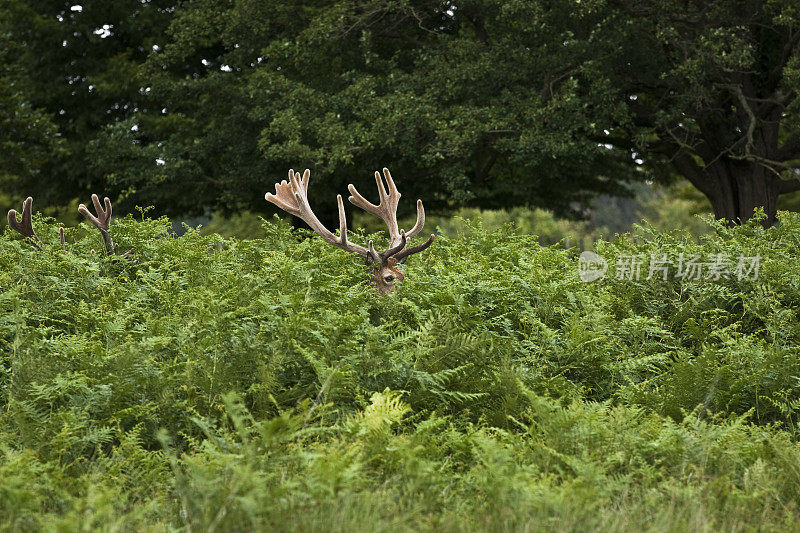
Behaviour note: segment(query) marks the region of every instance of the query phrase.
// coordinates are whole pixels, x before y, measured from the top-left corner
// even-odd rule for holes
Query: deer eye
[[[383,279],[388,283],[390,283],[394,281],[394,279],[395,279],[393,275],[388,275]]]

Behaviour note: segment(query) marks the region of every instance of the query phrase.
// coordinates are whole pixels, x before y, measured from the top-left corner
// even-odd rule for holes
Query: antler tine
[[[95,193],[92,196],[92,201],[96,211],[98,220],[103,226],[107,231],[110,226],[110,221],[112,213],[112,209],[110,200],[107,196],[104,199],[105,210],[101,205],[98,197]]]
[[[372,239],[368,243],[368,251],[369,255],[368,260],[373,264],[380,265],[382,262],[382,257],[380,253],[376,251]]]
[[[416,222],[412,229],[407,233],[407,238],[410,239],[414,237],[421,232],[425,224],[426,220],[424,207],[421,199],[417,199],[417,217]]]
[[[391,247],[384,252],[379,255],[384,260],[396,254],[405,248],[407,242],[407,238],[404,232],[401,229],[400,236],[400,242],[395,246]]]
[[[379,191],[383,193],[381,199],[388,197],[394,200],[395,206],[401,195],[398,191],[388,168],[384,167],[383,172],[388,188],[388,192],[383,188],[383,184],[380,175],[377,171],[375,172],[376,182],[378,183]]]
[[[392,256],[397,262],[402,264],[409,256],[422,251],[428,248],[433,242],[435,238],[435,234],[431,234],[428,240],[422,244],[401,250],[397,253]]]
[[[400,239],[400,233],[397,222],[396,213],[398,204],[401,194],[397,189],[388,168],[383,168],[383,175],[386,181],[388,187],[388,191],[384,186],[381,175],[378,171],[374,172],[379,195],[379,203],[377,206],[366,200],[357,190],[353,184],[347,185],[351,195],[348,199],[352,204],[380,218],[386,223],[390,236],[390,246],[396,245]]]
[[[289,169],[289,182],[284,181],[275,184],[275,193],[265,193],[265,200],[269,201],[284,211],[301,219],[316,233],[327,242],[350,252],[355,253],[365,258],[369,257],[369,251],[365,248],[348,241],[347,234],[346,219],[341,195],[336,196],[339,210],[339,219],[340,237],[336,236],[323,225],[313,212],[308,201],[307,192],[310,179],[310,170],[306,169],[301,179],[299,174]]]
[[[113,241],[108,233],[112,213],[111,200],[107,197],[104,198],[105,210],[99,201],[99,197],[95,194],[92,194],[92,201],[96,211],[97,216],[92,215],[84,204],[80,204],[78,208],[79,213],[88,219],[100,232],[103,239],[107,254],[113,254]]]
[[[348,199],[351,203],[376,216],[381,217],[382,212],[380,205],[373,204],[364,198],[356,189],[354,185],[348,183],[348,189],[352,196],[348,197]],[[376,170],[375,174],[377,186],[379,193],[379,204],[381,204],[385,193],[380,179],[380,175]]]
[[[345,214],[343,202],[341,194],[337,194],[337,199],[338,212],[339,220],[340,238],[343,243],[347,243],[347,231],[346,214]]]
[[[32,226],[32,197],[28,197],[23,203],[21,222],[17,221],[17,211],[13,209],[8,211],[8,220],[9,226],[30,240],[33,246],[37,249],[41,249],[39,245],[40,241]]]

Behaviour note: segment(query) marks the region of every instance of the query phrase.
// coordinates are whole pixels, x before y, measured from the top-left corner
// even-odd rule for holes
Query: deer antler
[[[101,204],[97,195],[93,193],[92,200],[97,216],[92,215],[84,204],[80,204],[78,208],[79,213],[88,219],[100,232],[103,239],[107,254],[112,254],[114,244],[108,232],[112,213],[112,207],[109,197],[104,197],[105,210]]]
[[[385,189],[380,172],[375,171],[375,178],[379,196],[379,205],[375,205],[366,200],[356,189],[354,185],[349,184],[348,189],[351,195],[348,199],[352,204],[382,219],[386,224],[390,234],[390,245],[394,246],[399,242],[401,232],[398,227],[396,212],[401,194],[397,189],[393,179],[388,169],[383,167],[383,173],[389,190]],[[417,200],[417,220],[411,231],[406,234],[406,239],[411,239],[421,231],[425,223],[425,211],[421,200]]]
[[[283,181],[275,185],[275,193],[266,193],[265,199],[290,214],[302,219],[319,235],[327,242],[364,258],[368,263],[378,266],[374,273],[376,285],[383,295],[393,291],[395,281],[402,281],[405,275],[395,267],[409,256],[425,249],[431,245],[434,239],[434,234],[423,244],[407,249],[407,241],[421,231],[425,222],[425,214],[421,199],[417,201],[417,222],[408,234],[398,228],[396,211],[401,194],[399,193],[388,169],[384,168],[383,172],[386,182],[385,188],[379,171],[375,175],[380,200],[378,206],[368,202],[351,183],[348,187],[351,194],[349,202],[380,218],[386,223],[390,236],[389,248],[383,252],[376,251],[372,240],[366,248],[347,241],[347,228],[342,196],[337,194],[340,233],[338,237],[328,230],[319,220],[313,212],[308,201],[307,193],[310,176],[310,170],[306,169],[301,179],[293,170],[289,170],[289,181]]]
[[[409,248],[402,249],[397,253],[391,256],[394,260],[395,259],[398,263],[403,264],[407,258],[411,255],[415,254],[424,250],[428,248],[433,242],[435,238],[435,234],[431,234],[429,238],[423,243]]]
[[[17,211],[13,209],[9,210],[8,215],[8,220],[9,226],[31,241],[32,245],[37,249],[41,249],[39,245],[40,241],[32,226],[32,197],[28,197],[23,203],[23,209],[21,218],[21,222],[17,221]]]
[[[304,221],[319,235],[327,242],[336,246],[370,260],[378,256],[376,252],[373,257],[374,248],[368,249],[347,240],[347,226],[343,203],[341,195],[337,195],[339,218],[340,233],[338,237],[327,229],[319,220],[313,212],[308,201],[307,192],[310,179],[310,172],[307,168],[300,179],[299,173],[289,170],[289,183],[285,179],[280,183],[276,183],[276,194],[266,193],[265,199],[288,213],[298,217]]]
[[[423,251],[432,244],[435,236],[431,235],[425,243],[410,248],[406,248],[407,241],[416,236],[423,229],[425,222],[425,211],[421,200],[417,199],[417,216],[416,223],[407,234],[398,228],[396,212],[401,194],[398,190],[388,168],[383,167],[383,173],[386,183],[385,187],[380,173],[375,170],[375,178],[379,196],[379,204],[375,205],[365,199],[356,189],[354,185],[349,184],[348,189],[351,195],[348,199],[352,204],[382,219],[386,224],[390,234],[390,248],[380,255],[383,263],[392,256],[399,263],[403,263],[410,255]]]

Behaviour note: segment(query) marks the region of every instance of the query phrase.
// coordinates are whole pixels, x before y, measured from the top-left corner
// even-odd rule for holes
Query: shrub
[[[475,223],[408,262],[408,278],[391,297],[377,298],[366,269],[353,257],[279,221],[263,224],[264,238],[242,241],[190,231],[178,238],[170,233],[170,221],[124,218],[111,227],[118,250],[134,252],[126,258],[104,256],[99,238],[86,225],[68,231],[67,251],[51,243],[38,252],[7,231],[0,239],[0,524],[7,529],[242,530],[279,529],[590,529],[782,529],[800,518],[797,426],[800,409],[800,277],[794,263],[800,244],[800,217],[782,212],[780,226],[765,230],[755,221],[732,229],[711,222],[712,232],[700,243],[682,233],[636,228],[645,238],[598,243],[597,250],[610,264],[606,277],[588,284],[579,280],[576,254],[504,228],[490,232]],[[635,254],[760,256],[759,279],[619,279],[616,263]],[[57,242],[57,226],[39,218],[36,230],[45,243]]]

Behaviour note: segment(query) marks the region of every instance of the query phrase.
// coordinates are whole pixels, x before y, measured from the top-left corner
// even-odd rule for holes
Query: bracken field
[[[168,220],[127,216],[110,227],[119,254],[106,257],[99,237],[88,224],[67,230],[63,251],[54,220],[33,219],[44,245],[38,251],[8,229],[0,241],[0,529],[6,531],[637,531],[793,531],[800,520],[800,268],[800,215],[782,211],[779,225],[766,230],[756,220],[732,229],[710,221],[713,231],[699,243],[688,235],[636,228],[645,239],[625,236],[595,245],[610,266],[606,278],[586,284],[579,279],[577,252],[539,243],[509,228],[491,232],[466,221],[457,236],[443,237],[405,265],[406,279],[392,295],[377,297],[365,267],[354,257],[280,221],[265,221],[261,239],[226,239],[192,230],[175,238]],[[644,279],[620,279],[614,273],[616,258],[635,254],[682,255],[760,257],[758,277]]]

